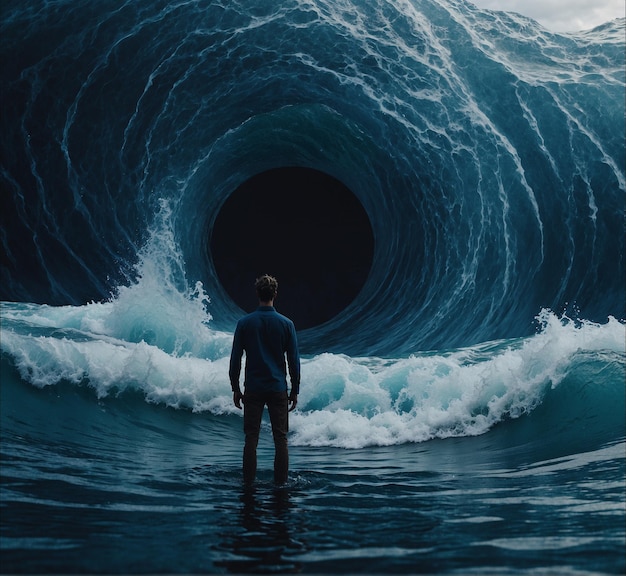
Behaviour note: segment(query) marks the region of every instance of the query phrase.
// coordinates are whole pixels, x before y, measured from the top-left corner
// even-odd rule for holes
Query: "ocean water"
[[[625,79],[623,18],[581,33],[553,34],[521,15],[479,10],[463,0],[90,2],[90,0],[3,2],[0,26],[2,232],[0,434],[0,570],[4,573],[236,573],[621,574],[626,570],[626,357],[624,235]],[[360,293],[346,309],[326,323],[299,332],[303,377],[299,406],[290,419],[290,481],[282,488],[272,486],[273,449],[267,421],[260,444],[258,483],[251,492],[241,489],[242,414],[232,405],[227,373],[233,328],[242,312],[220,285],[207,247],[219,207],[238,186],[259,172],[284,166],[312,167],[342,181],[358,197],[370,219],[376,242],[371,271]]]

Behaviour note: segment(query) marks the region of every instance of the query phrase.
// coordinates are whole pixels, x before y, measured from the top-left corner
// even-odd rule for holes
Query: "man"
[[[229,374],[235,406],[240,409],[242,400],[244,405],[244,427],[245,441],[243,459],[243,476],[245,485],[251,485],[255,480],[257,461],[256,452],[264,406],[268,407],[275,447],[274,480],[277,484],[286,483],[288,474],[288,449],[287,445],[288,413],[296,408],[300,381],[300,361],[294,322],[275,311],[274,303],[279,285],[274,277],[264,274],[256,280],[255,284],[259,305],[257,309],[239,320],[235,330],[230,361]],[[246,356],[244,381],[245,395],[241,393],[239,381],[242,357],[245,350]],[[291,391],[288,397],[285,356],[287,360],[291,385]]]

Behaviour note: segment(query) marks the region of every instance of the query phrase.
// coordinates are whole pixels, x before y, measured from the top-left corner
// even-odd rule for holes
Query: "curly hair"
[[[255,286],[259,300],[263,302],[268,302],[275,299],[278,288],[278,284],[277,279],[269,275],[265,274],[256,279]]]

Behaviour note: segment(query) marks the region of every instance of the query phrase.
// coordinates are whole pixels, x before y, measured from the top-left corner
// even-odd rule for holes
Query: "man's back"
[[[247,392],[258,392],[283,391],[287,390],[285,352],[287,357],[291,382],[299,382],[299,359],[295,329],[292,321],[277,312],[273,306],[259,306],[257,310],[239,320],[235,333],[233,344],[233,352],[231,356],[230,373],[231,380],[238,379],[242,353],[246,352],[245,387]]]
[[[256,279],[255,286],[260,304],[256,311],[239,320],[234,334],[229,373],[235,406],[241,410],[243,401],[245,438],[243,465],[244,483],[248,485],[254,481],[257,462],[256,452],[264,406],[268,407],[275,447],[274,470],[274,481],[282,485],[288,479],[288,449],[287,445],[288,423],[288,413],[296,408],[300,382],[300,363],[295,328],[292,321],[276,312],[273,306],[278,287],[277,279],[267,274]],[[241,391],[239,381],[241,362],[245,350],[246,355],[245,383],[245,395]],[[287,393],[285,354],[287,358],[291,383],[291,394]]]

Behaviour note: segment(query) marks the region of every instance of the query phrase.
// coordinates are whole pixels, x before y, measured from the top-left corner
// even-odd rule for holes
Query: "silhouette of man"
[[[243,400],[245,442],[243,456],[243,477],[245,485],[250,485],[255,481],[257,462],[257,448],[263,411],[266,404],[270,418],[275,448],[274,469],[274,481],[278,484],[286,483],[288,475],[288,448],[287,444],[288,422],[288,413],[296,408],[300,382],[300,361],[295,328],[293,322],[276,311],[274,304],[278,288],[278,281],[270,275],[263,275],[256,280],[255,284],[259,305],[256,310],[240,319],[235,330],[230,360],[229,376],[233,393],[233,403],[239,409]],[[244,394],[242,394],[239,382],[242,356],[245,351],[246,356],[244,380]],[[292,390],[288,396],[286,357]]]

